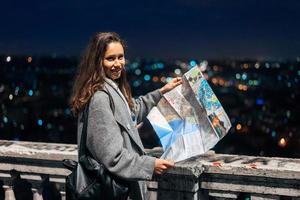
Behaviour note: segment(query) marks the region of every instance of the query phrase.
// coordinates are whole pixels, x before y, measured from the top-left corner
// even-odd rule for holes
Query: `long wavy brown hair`
[[[119,42],[125,50],[125,43],[120,37],[117,33],[111,32],[103,32],[101,33],[97,33],[91,38],[89,43],[83,54],[79,65],[77,74],[75,78],[71,96],[70,101],[71,110],[75,116],[80,113],[96,91],[101,90],[103,87],[105,75],[102,62],[108,45],[113,42]],[[120,78],[116,80],[118,84],[121,91],[125,97],[128,103],[130,108],[133,109],[133,104],[131,90],[126,78],[126,72],[123,67]]]

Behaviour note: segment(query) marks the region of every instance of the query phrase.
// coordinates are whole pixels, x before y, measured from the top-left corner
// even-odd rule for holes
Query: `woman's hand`
[[[174,78],[168,83],[161,88],[159,89],[162,94],[164,94],[169,91],[181,84],[182,84],[182,78],[180,77],[176,77],[178,78]]]
[[[155,164],[154,173],[157,174],[161,174],[163,173],[168,169],[172,167],[174,167],[174,165],[175,165],[173,161],[165,160],[161,159],[157,159],[155,160]]]

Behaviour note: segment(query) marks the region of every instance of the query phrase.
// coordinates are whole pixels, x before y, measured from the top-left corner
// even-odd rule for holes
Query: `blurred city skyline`
[[[0,16],[2,26],[0,33],[0,54],[9,55],[28,55],[79,56],[92,34],[99,31],[114,31],[119,33],[128,43],[127,57],[132,58],[137,57],[167,59],[185,58],[204,59],[238,58],[267,59],[292,59],[300,56],[300,15],[298,11],[300,7],[300,1],[294,0],[281,1],[277,0],[260,1],[256,0],[232,1],[201,0],[147,1],[128,0],[118,1],[86,1],[78,0],[72,1],[68,0],[62,1],[55,0],[46,2],[34,1],[1,1]]]
[[[299,130],[300,108],[298,103],[300,96],[299,84],[300,78],[300,59],[280,62],[276,61],[233,60],[212,61],[208,60],[208,67],[201,70],[222,104],[230,119],[232,127],[229,133],[213,148],[218,152],[232,154],[239,154],[267,156],[279,156],[300,158],[300,134]],[[75,75],[78,62],[77,58],[58,57],[10,56],[0,55],[0,139],[30,141],[62,143],[76,143],[76,120],[72,115],[68,101],[70,94],[73,79]],[[173,62],[137,58],[128,61],[126,68],[128,79],[135,97],[163,86],[171,77],[180,76],[190,68],[199,64],[202,60],[177,60]],[[147,119],[139,132],[147,149],[160,144],[152,129]]]

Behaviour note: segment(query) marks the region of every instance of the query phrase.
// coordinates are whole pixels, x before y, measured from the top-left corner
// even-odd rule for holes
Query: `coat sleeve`
[[[157,105],[159,101],[162,97],[162,93],[157,89],[149,93],[134,100],[134,113],[136,117],[137,123],[139,123],[143,121],[153,107]]]
[[[109,95],[102,91],[98,91],[100,92],[95,93],[91,101],[89,111],[88,127],[87,136],[87,145],[88,149],[97,161],[101,163],[112,173],[122,178],[133,180],[150,180],[152,177],[154,169],[155,158],[145,155],[140,155],[137,153],[130,151],[123,147],[123,139],[121,130],[115,119],[110,106]]]

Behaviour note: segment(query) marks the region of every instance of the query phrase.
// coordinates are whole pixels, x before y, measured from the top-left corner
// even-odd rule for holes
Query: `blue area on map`
[[[164,150],[168,149],[177,139],[179,137],[184,134],[195,132],[198,130],[199,130],[199,126],[195,124],[192,124],[186,121],[187,120],[182,120],[176,119],[178,120],[173,120],[168,122],[170,127],[172,128],[172,130],[153,124],[152,125],[159,138],[161,143]]]
[[[197,98],[199,102],[200,101],[207,111],[211,111],[212,112],[221,107],[221,105],[219,101],[218,100],[214,101],[212,101],[213,97],[215,98],[213,99],[217,99],[213,91],[206,80],[202,78],[201,80],[201,84],[200,82],[198,90],[198,94]]]
[[[152,124],[152,125],[156,132],[159,138],[162,138],[169,134],[171,130],[167,127],[168,128],[159,126],[156,124]]]

